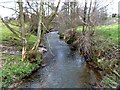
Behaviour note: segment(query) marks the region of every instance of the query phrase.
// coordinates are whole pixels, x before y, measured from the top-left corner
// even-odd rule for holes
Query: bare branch
[[[88,14],[88,22],[90,22],[90,14],[92,7],[92,0],[91,0],[89,9]]]
[[[4,18],[1,18],[2,21],[9,30],[16,36],[21,39],[23,39],[15,30],[14,28],[13,30],[13,28],[9,26],[7,22],[2,19]]]
[[[57,13],[60,3],[61,0],[59,0],[59,1],[56,8],[55,12],[53,13],[49,19],[48,23],[46,24],[49,26],[51,21],[53,20]]]
[[[55,7],[52,6],[45,2],[44,3],[44,4],[51,8],[51,9],[55,11]]]
[[[18,11],[12,8],[6,7],[2,5],[0,5],[1,7],[9,9],[19,13]]]
[[[47,32],[48,30],[44,23],[42,23],[43,26],[46,30]]]
[[[17,27],[21,27],[19,25],[12,23],[8,23],[10,24]]]
[[[26,0],[27,3],[30,8],[38,15],[38,11],[35,10],[30,4],[28,0]]]

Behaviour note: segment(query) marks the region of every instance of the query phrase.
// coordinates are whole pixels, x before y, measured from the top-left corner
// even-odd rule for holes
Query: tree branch
[[[18,11],[12,8],[7,7],[0,5],[1,7],[9,9],[19,13]]]
[[[38,13],[30,4],[28,0],[26,0],[27,3],[30,8],[38,15]]]
[[[90,23],[90,14],[92,7],[92,0],[91,0],[89,9],[88,14],[88,23]]]
[[[49,26],[52,20],[53,20],[57,13],[60,3],[61,0],[59,0],[59,1],[56,8],[55,12],[50,16],[52,17],[49,17],[49,20],[47,24]]]
[[[2,21],[9,30],[16,36],[21,39],[23,39],[14,29],[9,26],[7,22],[2,19],[4,18],[1,18]]]
[[[50,5],[45,2],[44,4],[51,8],[53,10],[55,10],[55,7]]]

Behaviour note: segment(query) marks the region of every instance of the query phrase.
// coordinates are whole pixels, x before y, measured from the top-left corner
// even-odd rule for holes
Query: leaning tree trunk
[[[33,48],[31,49],[36,51],[38,49],[39,43],[40,45],[42,38],[41,40],[42,36],[41,38],[42,34],[42,28],[43,30],[42,25],[43,13],[43,0],[41,0],[40,3],[40,7],[39,20],[38,27],[37,36],[37,40]]]

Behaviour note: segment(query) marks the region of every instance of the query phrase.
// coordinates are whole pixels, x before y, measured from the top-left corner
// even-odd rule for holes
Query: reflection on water
[[[69,46],[63,41],[59,39],[59,34],[58,36],[57,32],[52,32],[45,35],[45,44],[48,50],[48,51],[44,56],[44,60],[47,62],[49,62],[45,68],[39,70],[35,73],[34,77],[30,78],[32,79],[24,83],[19,87],[21,87],[26,88],[24,87],[35,88],[81,88],[90,87],[90,84],[94,83],[95,81],[94,75],[92,71],[89,70],[86,66],[86,64],[82,58],[79,54],[74,52],[70,50]]]

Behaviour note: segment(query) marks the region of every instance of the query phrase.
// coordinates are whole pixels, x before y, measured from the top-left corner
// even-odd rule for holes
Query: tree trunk
[[[87,1],[85,0],[85,4],[84,11],[83,22],[84,22],[83,27],[82,33],[85,34],[85,28],[86,24],[85,26],[86,21],[87,9]]]
[[[26,34],[25,29],[24,17],[23,12],[23,4],[22,0],[18,0],[19,9],[20,21],[20,28],[23,39],[22,41],[23,45],[22,52],[22,61],[25,59],[26,55],[25,55],[27,47],[27,41],[25,35]]]
[[[47,27],[49,30],[49,26],[52,21],[55,17],[57,13],[60,3],[61,0],[59,0],[56,8],[54,13],[50,16],[48,20],[46,28]]]
[[[42,30],[42,25],[43,13],[43,0],[41,0],[40,3],[40,7],[39,20],[38,27],[37,36],[37,40],[33,48],[31,49],[34,50],[36,51],[37,50],[39,45],[41,42]]]

